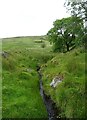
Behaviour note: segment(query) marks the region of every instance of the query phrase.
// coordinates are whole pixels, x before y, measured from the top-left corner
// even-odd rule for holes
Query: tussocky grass
[[[8,53],[6,58],[2,57],[2,80],[2,102],[3,100],[2,107],[2,114],[3,118],[47,118],[47,113],[46,108],[40,95],[39,86],[39,80],[38,75],[36,71],[36,66],[46,62],[54,56],[49,52],[51,51],[51,47],[48,41],[43,41],[46,42],[46,46],[47,47],[43,48],[41,46],[42,43],[37,43],[34,41],[38,38],[26,37],[22,37],[24,38],[14,38],[4,39],[2,42],[2,50]]]
[[[2,50],[7,52],[7,58],[2,58],[2,64],[3,68],[2,73],[2,78],[3,82],[2,87],[3,93],[2,97],[3,103],[3,117],[6,118],[47,118],[47,114],[46,109],[39,92],[39,81],[38,76],[36,70],[36,66],[39,65],[41,66],[41,69],[43,81],[43,87],[46,94],[50,96],[53,101],[55,102],[57,107],[60,108],[60,115],[58,112],[58,115],[62,118],[85,118],[85,72],[87,71],[85,67],[85,57],[86,53],[84,52],[82,48],[79,48],[66,53],[52,53],[52,48],[48,41],[44,40],[45,46],[45,48],[42,48],[42,43],[40,37],[24,37],[20,38],[15,38],[5,39],[2,41],[3,45],[2,48],[4,49]],[[54,90],[50,85],[50,84],[52,80],[55,76],[59,74],[60,72],[62,76],[63,74],[63,82],[61,82]]]
[[[43,79],[43,83],[44,89],[47,95],[51,96],[52,100],[56,103],[57,107],[60,108],[60,112],[59,116],[62,118],[85,118],[85,96],[86,98],[85,91],[85,57],[86,53],[80,48],[67,53],[61,53],[57,55],[51,60],[47,62],[43,67],[42,65]],[[60,73],[62,76],[63,74],[63,80],[56,88],[52,88],[50,85],[51,82],[54,77]]]

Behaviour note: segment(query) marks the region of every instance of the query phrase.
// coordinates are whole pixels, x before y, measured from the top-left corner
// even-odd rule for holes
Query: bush
[[[42,43],[44,41],[40,40],[35,40],[35,43]]]
[[[42,48],[45,48],[46,46],[45,42],[44,44],[43,42],[41,45]]]

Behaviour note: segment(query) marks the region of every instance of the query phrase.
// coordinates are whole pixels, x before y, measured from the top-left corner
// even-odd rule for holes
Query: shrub
[[[35,43],[42,43],[42,40],[35,40]]]
[[[42,48],[45,48],[46,46],[45,42],[44,44],[43,42],[41,45]]]

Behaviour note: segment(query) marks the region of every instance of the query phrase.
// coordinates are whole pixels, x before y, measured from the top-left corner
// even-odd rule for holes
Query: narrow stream
[[[40,93],[42,97],[44,103],[46,107],[48,114],[48,120],[57,120],[58,119],[57,116],[58,111],[56,107],[55,106],[55,105],[51,99],[49,98],[51,97],[49,97],[44,93],[42,79],[42,75],[40,71],[38,69],[37,71],[39,76],[40,88]]]

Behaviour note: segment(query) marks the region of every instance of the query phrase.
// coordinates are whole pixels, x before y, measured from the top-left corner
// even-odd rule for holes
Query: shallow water
[[[38,71],[40,84],[40,94],[46,107],[48,115],[48,120],[56,120],[57,118],[57,114],[58,110],[56,109],[55,105],[51,99],[50,98],[50,97],[45,94],[43,88],[42,78],[42,74]]]

